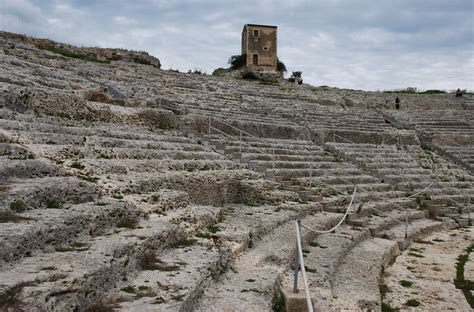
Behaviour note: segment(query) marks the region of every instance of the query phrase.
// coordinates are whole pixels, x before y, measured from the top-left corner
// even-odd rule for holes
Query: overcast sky
[[[226,67],[229,56],[239,54],[242,26],[247,23],[278,25],[278,56],[286,65],[289,71],[302,70],[304,81],[315,85],[324,85],[367,90],[379,90],[412,87],[424,89],[454,89],[459,87],[474,90],[474,20],[473,0],[383,0],[288,0],[284,1],[270,0],[251,1],[215,0],[182,1],[178,0],[108,0],[104,1],[78,0],[0,0],[0,30],[15,32],[86,46],[115,47],[146,51],[159,58],[164,69],[172,68],[184,71],[191,69],[200,69],[210,73],[217,67]]]

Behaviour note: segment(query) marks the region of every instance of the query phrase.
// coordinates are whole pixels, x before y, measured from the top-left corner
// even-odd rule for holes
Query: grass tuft
[[[413,284],[412,282],[405,280],[401,280],[400,283],[401,286],[408,288],[410,288]]]
[[[130,285],[127,286],[122,288],[119,290],[126,292],[126,293],[135,294],[137,290],[136,290],[134,286]]]
[[[17,199],[11,202],[10,201],[9,208],[12,210],[18,213],[24,212],[26,209],[26,205],[24,201],[20,199]]]
[[[405,304],[406,304],[406,306],[412,307],[416,307],[420,306],[420,302],[418,300],[414,299],[410,299],[408,300],[407,300]]]
[[[60,209],[64,208],[63,203],[60,202],[56,200],[49,200],[47,204],[47,208],[54,209]]]

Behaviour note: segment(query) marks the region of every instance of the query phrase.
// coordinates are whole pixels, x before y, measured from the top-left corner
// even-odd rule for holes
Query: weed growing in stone
[[[47,208],[54,209],[60,209],[64,208],[63,203],[60,202],[56,200],[49,200],[47,204]]]
[[[73,168],[77,169],[82,170],[85,168],[84,165],[83,165],[79,162],[73,162],[70,167]]]
[[[134,286],[130,285],[127,286],[120,289],[120,290],[125,292],[128,293],[132,294],[136,293],[136,290]]]
[[[95,183],[100,179],[95,177],[84,175],[78,175],[79,179],[83,180],[88,182]]]
[[[153,300],[153,304],[162,304],[166,302],[162,297],[156,297],[154,301]]]
[[[474,288],[474,283],[464,280],[464,267],[467,262],[469,258],[469,254],[474,251],[474,245],[467,248],[463,254],[458,257],[456,267],[456,277],[454,281],[455,286],[463,292],[468,302],[473,309],[474,307],[474,297],[471,292]]]
[[[219,230],[220,232],[220,228],[218,226],[214,225],[209,225],[207,228],[210,233],[214,234],[218,232]]]
[[[401,286],[408,288],[410,288],[413,284],[412,282],[405,280],[401,280],[400,283]]]
[[[14,211],[18,213],[24,212],[26,209],[26,205],[24,201],[20,199],[16,199],[9,204],[9,208]]]
[[[420,306],[420,302],[418,300],[414,299],[410,299],[406,301],[406,306],[412,307],[416,307]]]
[[[120,193],[114,193],[113,195],[112,193],[112,198],[117,199],[119,200],[124,198],[124,196]]]
[[[381,311],[384,312],[398,312],[399,310],[398,308],[394,308],[392,307],[387,303],[382,303]]]

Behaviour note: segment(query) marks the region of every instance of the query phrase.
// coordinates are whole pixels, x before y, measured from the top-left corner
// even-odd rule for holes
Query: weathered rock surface
[[[397,244],[405,239],[405,218],[409,220],[407,238],[412,242],[431,234],[440,235],[450,228],[468,225],[474,194],[472,171],[473,112],[470,97],[456,98],[452,95],[390,94],[281,83],[265,84],[244,80],[159,70],[159,60],[144,53],[112,49],[84,48],[0,32],[0,294],[14,292],[15,302],[0,302],[0,309],[8,309],[17,301],[28,311],[98,311],[102,310],[145,311],[233,310],[262,311],[279,305],[279,286],[290,286],[295,245],[295,219],[315,229],[328,229],[338,222],[347,208],[353,191],[357,188],[355,205],[346,222],[334,233],[319,235],[303,229],[303,245],[311,290],[316,296],[315,306],[325,309],[381,309],[380,276],[397,254]],[[461,298],[447,302],[460,311],[467,303]],[[396,95],[402,100],[398,111],[392,107]],[[447,260],[436,266],[451,271]],[[461,235],[473,237],[470,229]],[[426,275],[413,276],[423,282]]]

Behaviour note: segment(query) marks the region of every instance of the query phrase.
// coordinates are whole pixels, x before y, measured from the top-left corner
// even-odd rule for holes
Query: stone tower
[[[277,71],[277,26],[272,26],[264,25],[246,24],[243,29],[242,34],[242,55],[246,55],[245,63],[248,69],[265,70]]]

